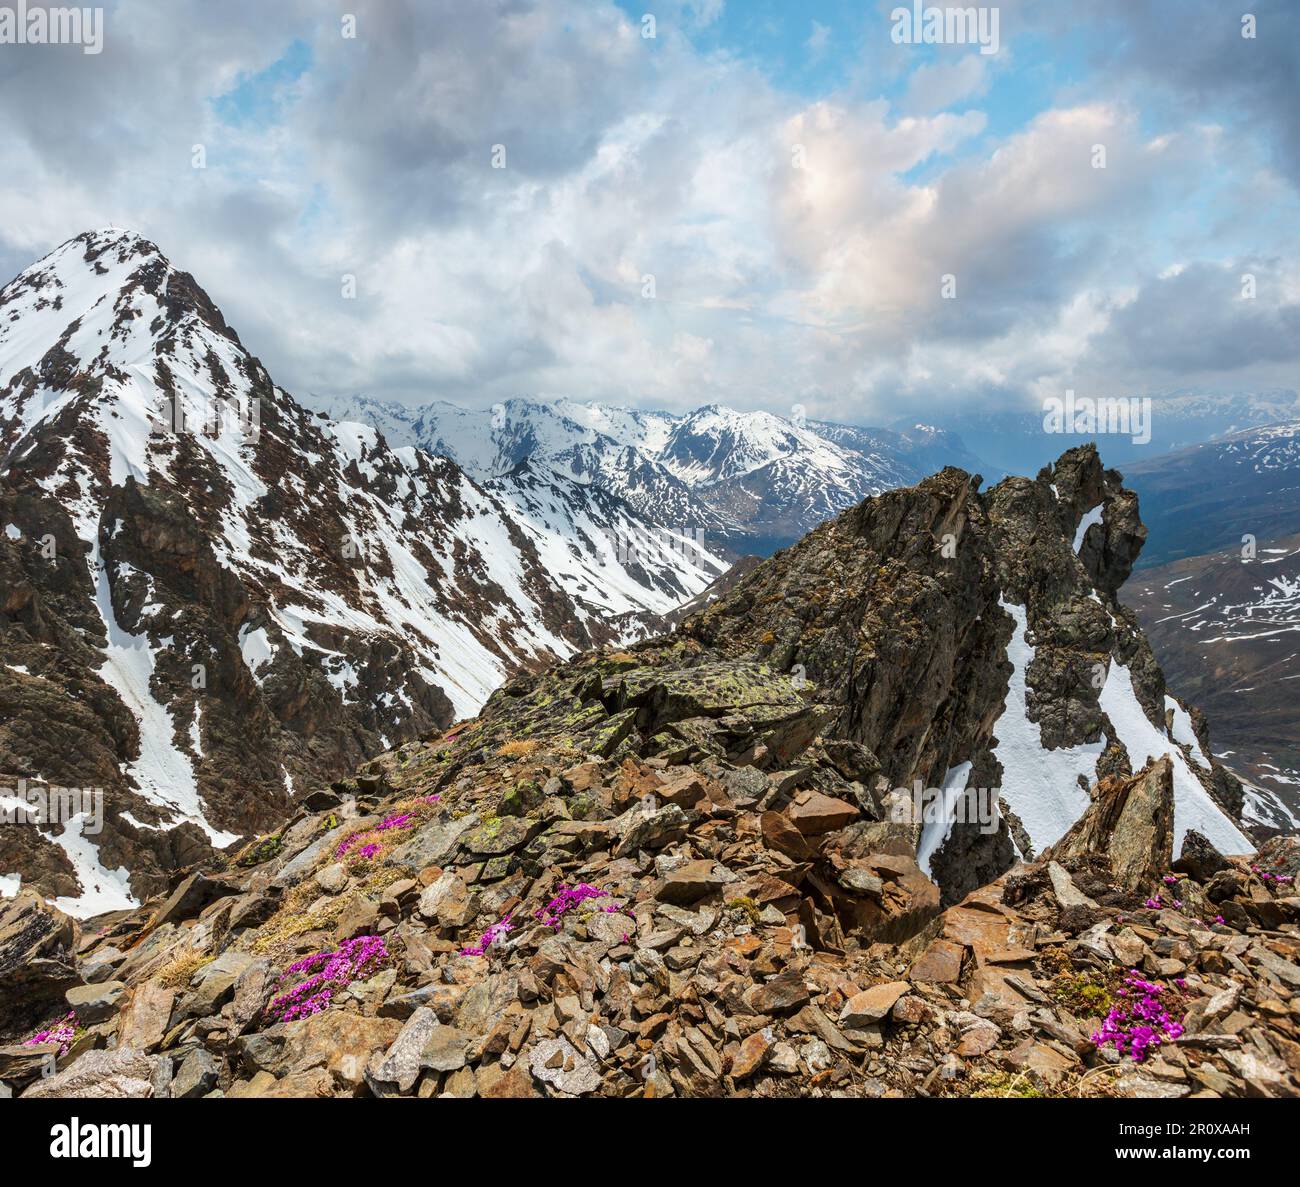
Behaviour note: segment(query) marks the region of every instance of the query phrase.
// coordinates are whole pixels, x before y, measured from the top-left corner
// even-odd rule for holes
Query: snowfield
[[[1003,767],[1001,795],[1023,823],[1037,855],[1061,838],[1091,803],[1086,787],[1096,781],[1096,764],[1106,747],[1106,738],[1069,748],[1048,749],[1042,745],[1040,728],[1027,715],[1026,674],[1035,652],[1027,637],[1027,616],[1025,607],[1001,601],[1002,606],[1016,622],[1006,655],[1013,668],[1003,712],[994,727],[995,753]],[[1195,760],[1207,766],[1191,732],[1190,718],[1176,713],[1173,739],[1148,719],[1134,693],[1128,668],[1112,661],[1098,700],[1136,772],[1152,759],[1168,755],[1173,765],[1175,812],[1174,853],[1178,853],[1187,830],[1199,831],[1224,853],[1248,853],[1256,848],[1214,801],[1191,770],[1178,742],[1191,741]]]

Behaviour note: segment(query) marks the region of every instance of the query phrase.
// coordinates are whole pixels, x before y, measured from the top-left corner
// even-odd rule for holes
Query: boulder
[[[146,982],[133,989],[119,1018],[118,1033],[118,1044],[147,1052],[155,1051],[161,1044],[168,1031],[177,991],[154,982]]]
[[[1229,862],[1213,845],[1206,837],[1194,830],[1189,830],[1184,836],[1180,854],[1172,863],[1173,870],[1186,875],[1199,883],[1208,883],[1220,871],[1229,868]]]
[[[204,1048],[197,1048],[189,1052],[183,1059],[171,1084],[171,1097],[178,1099],[190,1099],[205,1096],[217,1086],[220,1068],[217,1059]]]
[[[22,891],[11,899],[0,899],[0,1033],[34,1028],[51,1017],[63,1006],[65,992],[80,982],[74,956],[76,927],[73,921],[34,893]]]
[[[121,981],[107,981],[98,984],[79,986],[70,989],[64,994],[68,1005],[82,1024],[91,1024],[103,1021],[115,1015],[126,987]]]
[[[130,1047],[120,1046],[112,1050],[94,1050],[87,1052],[53,1076],[36,1081],[22,1093],[22,1098],[59,1099],[103,1099],[146,1098],[154,1096],[160,1063],[169,1062]]]
[[[1092,804],[1068,831],[1043,857],[1062,864],[1095,855],[1107,857],[1116,886],[1131,893],[1151,887],[1169,870],[1172,861],[1174,814],[1172,760],[1163,755],[1132,776],[1110,776],[1099,781]]]
[[[797,793],[788,811],[791,822],[804,837],[815,836],[842,828],[859,817],[860,809],[854,804],[818,792],[807,791]]]
[[[721,889],[737,877],[725,867],[706,858],[688,862],[670,872],[656,893],[656,897],[663,901],[679,905],[686,905]]]
[[[897,1002],[911,987],[909,983],[900,981],[873,986],[855,995],[847,1001],[841,1010],[837,1020],[841,1026],[856,1028],[865,1026],[883,1019],[890,1013]]]

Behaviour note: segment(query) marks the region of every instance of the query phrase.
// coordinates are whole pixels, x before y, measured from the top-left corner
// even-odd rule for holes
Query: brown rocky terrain
[[[197,870],[141,908],[78,925],[30,894],[6,904],[0,927],[0,1085],[23,1096],[235,1096],[1291,1096],[1300,1092],[1300,850],[1294,837],[1275,838],[1256,855],[1224,854],[1184,820],[1196,796],[1220,797],[1211,822],[1231,831],[1234,783],[1194,754],[1209,745],[1203,718],[1185,742],[1149,647],[1113,598],[1142,542],[1135,501],[1089,448],[1073,451],[1036,480],[1009,479],[986,493],[959,470],[866,502],[759,567],[671,635],[621,651],[606,649],[507,682],[476,717],[368,761],[352,779],[302,795],[289,821],[218,864]],[[959,764],[1016,769],[1005,712],[1018,672],[1016,607],[1024,611],[1036,644],[1025,693],[1041,738],[1033,797],[1056,802],[1052,756],[1085,740],[1097,769],[1082,810],[1037,852],[1009,807],[990,831],[941,819],[929,879],[918,856],[934,826],[898,802],[911,777],[934,782]],[[1096,664],[1127,671],[1161,754],[1111,719],[1122,703],[1090,682]]]
[[[1300,1093],[1300,899],[1282,878],[1300,866],[1296,840],[1280,837],[1255,859],[1224,858],[1199,840],[1172,864],[1172,792],[1166,764],[1108,780],[1081,827],[1041,861],[1017,867],[945,910],[903,841],[850,802],[797,784],[789,771],[716,763],[688,767],[661,756],[599,757],[619,744],[607,717],[503,743],[518,689],[462,730],[385,755],[352,784],[326,794],[224,871],[191,874],[167,899],[82,929],[30,895],[11,902],[0,917],[1,1092],[40,1096],[690,1096],[695,1095],[1280,1096]],[[737,686],[709,676],[690,693],[669,678],[637,686],[657,725],[706,720],[734,742],[772,747],[831,780],[839,779],[823,742],[810,741],[817,710],[778,685],[740,712],[710,716]],[[1092,1040],[1133,976],[1160,988],[1162,1004],[1182,1027],[1138,1062]],[[316,953],[338,955],[326,1007],[282,1022],[276,1003],[325,963],[289,968]],[[637,674],[624,656],[595,657],[569,674],[591,681]],[[73,1011],[67,1046],[18,1041]]]

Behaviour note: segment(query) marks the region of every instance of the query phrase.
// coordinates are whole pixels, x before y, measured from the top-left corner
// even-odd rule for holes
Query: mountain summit
[[[557,475],[513,474],[509,494],[475,484],[453,461],[389,444],[373,427],[323,419],[276,386],[198,284],[137,234],[108,228],[71,239],[0,290],[0,573],[3,577],[0,770],[6,782],[103,790],[106,806],[102,833],[83,832],[89,820],[2,832],[0,876],[30,880],[80,915],[132,904],[206,851],[281,820],[297,792],[340,776],[365,758],[474,711],[509,674],[613,639],[700,591],[725,565],[690,541],[646,533],[636,511],[612,494],[595,501]]]
[[[740,412],[714,403],[683,415],[564,400],[510,399],[489,409],[472,410],[440,401],[413,408],[362,397],[314,401],[314,405],[337,419],[357,420],[380,429],[391,442],[412,445],[452,459],[479,481],[509,483],[509,472],[523,460],[551,469],[573,481],[618,495],[649,522],[701,535],[713,547],[730,555],[771,552],[791,543],[828,518],[874,494],[915,482],[948,464],[977,470],[980,466],[955,437],[923,425],[900,430],[862,428],[809,419],[796,407],[788,419],[763,411]]]

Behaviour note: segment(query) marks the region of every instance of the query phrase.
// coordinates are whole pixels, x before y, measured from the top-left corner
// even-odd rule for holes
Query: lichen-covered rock
[[[1131,777],[1111,777],[1098,783],[1094,802],[1061,840],[1045,856],[1063,864],[1089,856],[1102,856],[1108,861],[1115,885],[1129,893],[1155,886],[1172,863],[1174,806],[1171,762],[1167,757],[1153,762]]]
[[[81,982],[73,956],[77,930],[74,922],[34,893],[23,891],[11,899],[0,899],[0,1035],[40,1022],[60,1004],[66,991]]]

